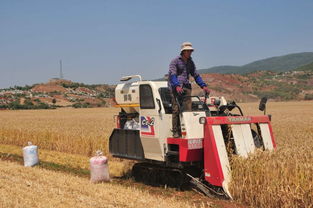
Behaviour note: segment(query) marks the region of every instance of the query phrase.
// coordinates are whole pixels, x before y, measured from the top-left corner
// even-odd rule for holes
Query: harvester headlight
[[[201,124],[205,124],[206,122],[206,117],[200,117],[199,120],[200,125]]]

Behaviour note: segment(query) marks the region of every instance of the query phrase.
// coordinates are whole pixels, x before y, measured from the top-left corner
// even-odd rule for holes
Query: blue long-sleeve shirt
[[[202,88],[206,86],[207,86],[203,81],[201,77],[198,73],[196,69],[195,65],[192,59],[191,58],[186,61],[188,62],[183,62],[182,56],[179,56],[174,59],[171,62],[169,66],[169,70],[168,74],[169,76],[168,85],[170,89],[172,89],[178,86],[184,87],[189,86],[190,86],[189,77],[190,75],[193,76],[197,84]]]

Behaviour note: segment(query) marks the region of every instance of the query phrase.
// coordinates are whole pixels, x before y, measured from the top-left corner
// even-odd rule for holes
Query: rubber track
[[[207,184],[185,172],[184,170],[160,166],[148,163],[137,163],[133,166],[132,173],[133,176],[137,182],[141,182],[147,185],[156,186],[166,186],[176,188],[180,190],[187,190],[191,189],[197,192],[199,192],[209,197],[216,197],[225,199],[229,199],[226,193],[219,187],[209,186],[211,185]]]

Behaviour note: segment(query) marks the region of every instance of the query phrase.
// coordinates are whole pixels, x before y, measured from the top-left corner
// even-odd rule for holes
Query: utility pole
[[[60,60],[60,79],[63,79],[62,64],[62,60]]]

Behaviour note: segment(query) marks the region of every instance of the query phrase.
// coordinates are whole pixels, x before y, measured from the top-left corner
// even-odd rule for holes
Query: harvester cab
[[[192,96],[192,111],[186,112],[181,108],[180,118],[182,137],[173,139],[171,130],[172,124],[172,97],[166,81],[145,81],[138,75],[122,77],[121,81],[127,81],[137,77],[138,81],[118,84],[115,90],[115,98],[117,105],[121,110],[116,117],[116,125],[109,139],[109,151],[115,157],[130,159],[140,161],[133,166],[133,175],[136,180],[151,184],[158,183],[183,187],[190,184],[207,195],[219,195],[232,198],[228,188],[231,178],[230,158],[233,154],[247,157],[257,149],[264,150],[272,150],[276,147],[269,116],[265,115],[259,116],[244,116],[240,107],[234,102],[227,102],[224,97],[202,97]],[[259,105],[264,111],[266,101]],[[238,109],[239,113],[233,113],[233,109]]]

